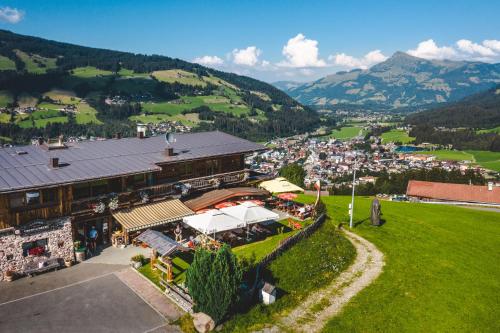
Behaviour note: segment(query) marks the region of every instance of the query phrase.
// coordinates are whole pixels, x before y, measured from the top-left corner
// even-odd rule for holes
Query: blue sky
[[[500,62],[500,1],[285,1],[146,1],[83,1],[36,1],[0,1],[0,28],[24,34],[89,46],[152,54],[161,54],[198,62],[225,70],[245,74],[269,81],[284,80],[308,81],[339,70],[368,67],[383,60],[399,49],[426,58],[443,58]]]

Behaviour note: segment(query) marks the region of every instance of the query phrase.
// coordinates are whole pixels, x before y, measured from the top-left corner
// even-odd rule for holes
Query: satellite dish
[[[169,145],[174,142],[175,142],[175,140],[173,135],[174,134],[169,132],[165,134],[165,142]]]

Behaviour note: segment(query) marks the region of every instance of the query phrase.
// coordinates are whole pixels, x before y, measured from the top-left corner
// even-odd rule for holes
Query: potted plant
[[[131,257],[132,266],[136,269],[140,268],[143,264],[145,260],[145,259],[144,255],[140,254],[138,255],[134,255],[136,256]]]
[[[81,262],[85,260],[85,256],[86,248],[83,246],[81,246],[81,242],[79,241],[75,241],[74,244],[75,257],[77,262]]]
[[[64,263],[65,267],[71,267],[73,263],[73,260],[70,258],[68,257],[64,259]]]
[[[15,276],[15,275],[14,271],[11,270],[7,270],[4,274],[4,280],[8,282],[10,282],[14,280]]]

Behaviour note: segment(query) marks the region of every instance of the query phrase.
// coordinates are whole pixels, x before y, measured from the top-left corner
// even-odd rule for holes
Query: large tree
[[[289,181],[300,187],[304,187],[304,181],[306,174],[306,173],[302,166],[296,163],[292,163],[281,168],[280,173],[279,171],[280,175],[281,176],[285,178]]]
[[[216,253],[200,248],[196,250],[193,262],[187,271],[186,280],[186,285],[195,304],[194,310],[197,312],[203,312],[211,316],[216,323],[220,322],[228,312],[231,307],[237,302],[238,296],[238,289],[241,282],[242,272],[235,255],[231,251],[229,245],[223,245]]]

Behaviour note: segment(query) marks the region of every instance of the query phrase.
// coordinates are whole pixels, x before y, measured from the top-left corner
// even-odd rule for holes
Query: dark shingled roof
[[[264,149],[264,146],[220,132],[216,131],[174,135],[176,140],[170,145],[174,150],[175,156],[166,156],[165,151],[167,145],[163,135],[141,139],[137,138],[127,138],[98,141],[90,141],[68,144],[66,149],[47,150],[35,145],[28,146],[5,148],[0,148],[0,192],[10,191],[63,184],[160,170],[158,164],[192,160],[206,157],[226,155],[240,153],[248,153]],[[50,157],[58,157],[61,167],[52,169],[48,166]]]

